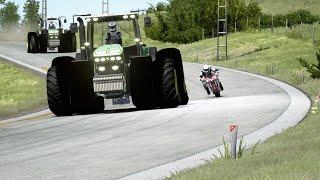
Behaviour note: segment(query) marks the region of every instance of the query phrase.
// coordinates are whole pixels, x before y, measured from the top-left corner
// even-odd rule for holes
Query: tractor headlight
[[[105,62],[106,60],[106,58],[101,58],[101,62]]]
[[[122,60],[122,57],[121,56],[117,56],[116,59],[118,61]]]
[[[119,70],[119,66],[115,65],[117,66],[112,66],[112,70],[116,71]]]
[[[117,59],[115,57],[111,57],[110,59],[111,61],[115,61]]]
[[[58,36],[55,36],[56,39],[58,39]]]
[[[134,15],[130,15],[130,18],[133,19],[137,16]]]
[[[124,15],[123,18],[124,19],[128,19],[128,15]]]
[[[100,59],[99,58],[95,58],[95,62],[98,62],[96,63],[100,62]]]
[[[94,20],[95,22],[99,20],[98,18],[93,18],[93,22]]]
[[[135,38],[135,42],[138,42],[136,43],[140,42],[140,38]]]
[[[103,72],[104,71],[107,69],[104,67],[99,67],[99,69],[98,67],[99,71]]]

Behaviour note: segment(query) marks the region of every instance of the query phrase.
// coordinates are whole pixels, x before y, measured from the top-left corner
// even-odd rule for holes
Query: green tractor
[[[28,53],[47,53],[48,47],[51,51],[57,48],[59,53],[73,52],[77,52],[77,43],[75,34],[78,30],[77,23],[71,23],[70,30],[64,30],[63,23],[67,23],[65,17],[61,17],[57,18],[40,19],[40,32],[28,32]],[[64,21],[61,20],[64,18]]]
[[[76,55],[76,58],[66,56],[55,58],[52,63],[47,75],[47,91],[49,107],[54,114],[58,116],[66,116],[76,114],[84,114],[99,113],[104,111],[104,99],[112,99],[114,104],[130,103],[131,99],[133,104],[139,109],[170,108],[175,108],[181,105],[186,105],[189,100],[185,82],[183,66],[181,55],[179,50],[174,48],[163,49],[159,51],[154,47],[148,47],[142,42],[141,37],[137,14],[122,14],[124,15],[100,16],[91,16],[86,18],[87,24],[86,28],[82,18],[78,17],[81,52]]]

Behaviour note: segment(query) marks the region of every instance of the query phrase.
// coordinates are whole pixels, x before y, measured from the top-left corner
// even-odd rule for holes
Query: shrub
[[[317,64],[314,64],[308,63],[305,59],[299,58],[299,61],[303,67],[305,67],[310,74],[311,74],[311,78],[316,79],[320,79],[320,49],[318,49],[316,53]]]

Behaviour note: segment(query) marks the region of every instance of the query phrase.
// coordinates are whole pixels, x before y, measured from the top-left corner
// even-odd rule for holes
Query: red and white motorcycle
[[[210,77],[205,77],[202,79],[206,81],[206,83],[207,87],[211,90],[213,94],[215,94],[216,97],[221,97],[221,84],[219,78],[219,71],[217,71]]]

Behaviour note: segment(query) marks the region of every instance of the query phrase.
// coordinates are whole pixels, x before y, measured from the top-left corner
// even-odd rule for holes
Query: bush
[[[311,74],[311,78],[316,79],[320,79],[320,49],[318,49],[316,53],[317,60],[317,64],[313,64],[309,63],[304,59],[300,58],[299,60],[301,64],[303,67],[307,68],[307,71]]]

